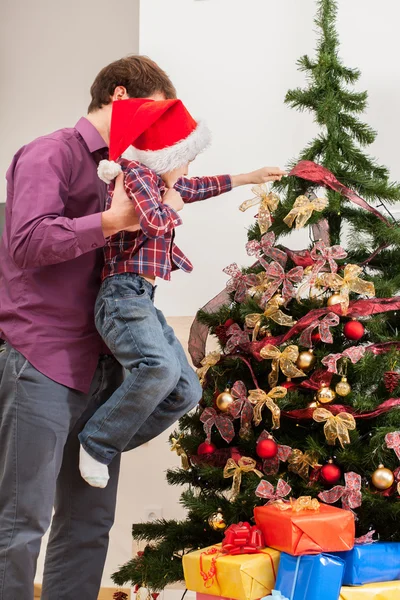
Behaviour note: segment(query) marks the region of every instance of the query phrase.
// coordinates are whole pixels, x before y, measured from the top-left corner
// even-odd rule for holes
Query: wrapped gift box
[[[394,582],[376,583],[355,587],[342,587],[339,599],[342,600],[400,600],[400,581],[392,581]]]
[[[295,557],[282,552],[275,588],[281,595],[289,600],[338,600],[342,584],[342,580],[344,569],[344,561],[336,556],[325,554],[302,556]]]
[[[336,554],[345,561],[345,569],[343,581],[343,585],[362,585],[370,583],[382,582],[386,582],[400,579],[400,543],[394,542],[379,542],[377,543],[355,546],[353,550],[346,552]]]
[[[216,576],[205,581],[200,572],[209,573],[216,555],[207,554],[208,548],[192,552],[183,556],[183,567],[187,589],[204,594],[229,598],[233,600],[257,600],[271,593],[274,587],[280,558],[280,552],[267,548],[256,554],[229,555],[219,554],[215,562],[216,570]]]
[[[306,554],[318,554],[324,552],[335,552],[351,550],[354,546],[355,530],[354,516],[351,512],[320,503],[319,510],[306,510],[296,511],[291,508],[282,510],[273,504],[262,507],[256,507],[254,513],[256,521],[264,536],[266,545],[295,556]]]

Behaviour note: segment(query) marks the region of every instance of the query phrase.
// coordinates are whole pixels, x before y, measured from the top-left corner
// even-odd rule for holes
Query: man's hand
[[[288,174],[277,167],[264,167],[262,168],[246,174],[238,175],[231,176],[232,183],[232,187],[237,187],[242,185],[255,184],[261,184],[269,182],[280,181],[282,177]]]
[[[121,173],[116,179],[114,192],[110,209],[102,213],[102,224],[103,234],[106,238],[122,230],[133,231],[140,229],[139,220],[135,212],[133,203],[125,192],[123,174]]]
[[[180,194],[175,189],[171,188],[164,193],[162,200],[163,204],[165,204],[169,206],[178,212],[182,210],[184,206],[184,203]]]

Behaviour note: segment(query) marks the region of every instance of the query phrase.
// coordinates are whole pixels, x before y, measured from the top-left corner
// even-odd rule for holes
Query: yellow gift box
[[[183,556],[183,566],[186,585],[187,589],[200,593],[229,598],[233,600],[257,600],[271,593],[274,588],[280,557],[280,552],[276,550],[267,548],[256,554],[240,554],[236,555],[218,554],[206,554],[211,548],[207,548],[192,552]],[[201,574],[202,570],[205,574],[211,573],[214,564],[216,568],[216,575],[205,580]],[[220,549],[220,544],[214,547]]]
[[[342,587],[340,596],[340,600],[400,600],[400,581],[391,581],[393,582],[377,583],[354,587]]]

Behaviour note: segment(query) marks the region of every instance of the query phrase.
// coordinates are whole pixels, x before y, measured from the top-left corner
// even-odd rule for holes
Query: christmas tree
[[[363,151],[375,140],[376,133],[359,119],[367,104],[367,94],[351,89],[360,77],[359,71],[345,67],[338,56],[338,43],[335,0],[319,0],[316,22],[320,35],[315,60],[305,56],[298,61],[308,80],[307,88],[289,91],[285,101],[293,108],[312,111],[321,131],[291,165],[291,174],[272,191],[261,185],[253,189],[255,198],[243,204],[242,211],[257,204],[257,222],[250,231],[246,249],[255,261],[251,268],[240,270],[236,264],[229,265],[227,289],[198,314],[192,333],[192,355],[205,391],[199,409],[181,420],[178,431],[171,438],[172,447],[182,458],[182,468],[167,472],[168,484],[185,486],[180,500],[187,511],[186,521],[162,521],[133,525],[133,539],[148,542],[145,550],[114,574],[116,584],[130,582],[157,590],[182,579],[182,554],[220,542],[227,525],[252,519],[254,508],[274,499],[307,496],[357,513],[357,535],[390,541],[400,540],[400,375],[396,367],[400,359],[400,336],[397,328],[400,300],[396,295],[400,287],[400,230],[386,206],[400,199],[400,185],[390,183],[388,171]],[[309,227],[311,243],[304,251],[293,251],[277,242],[295,228]],[[220,350],[204,357],[205,329],[218,338]]]

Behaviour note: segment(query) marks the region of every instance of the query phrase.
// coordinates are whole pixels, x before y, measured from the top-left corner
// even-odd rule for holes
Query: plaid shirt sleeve
[[[228,175],[220,175],[222,176],[206,177],[184,178],[180,178],[174,187],[181,194],[182,198],[185,203],[190,203],[207,199],[231,191],[232,187],[231,177]]]
[[[125,171],[125,188],[129,196],[134,203],[139,219],[140,228],[147,237],[152,238],[161,237],[183,223],[178,214],[172,207],[162,204],[156,174],[142,165],[129,166]]]

